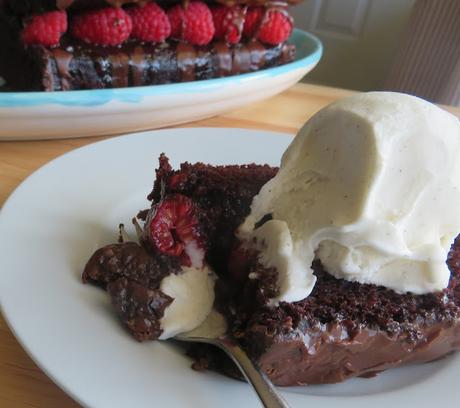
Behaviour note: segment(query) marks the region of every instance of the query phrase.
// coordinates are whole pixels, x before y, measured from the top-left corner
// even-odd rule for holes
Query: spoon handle
[[[215,339],[215,344],[225,351],[237,365],[250,385],[254,388],[260,400],[265,408],[289,408],[289,406],[286,402],[277,392],[272,383],[265,374],[258,369],[249,358],[245,352],[236,344],[224,338]]]

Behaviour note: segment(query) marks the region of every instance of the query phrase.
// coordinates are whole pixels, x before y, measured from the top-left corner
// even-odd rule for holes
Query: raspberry
[[[243,34],[248,38],[256,38],[262,42],[271,45],[277,45],[287,40],[291,33],[293,26],[292,17],[284,10],[273,8],[266,9],[263,7],[250,7],[247,12],[243,30]]]
[[[190,2],[189,7],[184,7],[180,4],[173,7],[168,11],[168,16],[171,26],[171,36],[195,45],[206,45],[212,40],[215,31],[212,14],[208,6],[204,3],[200,1]]]
[[[287,40],[292,32],[293,24],[291,16],[285,12],[275,9],[268,9],[257,34],[257,39],[264,43],[271,45],[277,45]]]
[[[137,6],[127,9],[127,12],[131,17],[133,25],[131,37],[143,41],[153,42],[156,43],[161,42],[168,38],[171,32],[171,26],[168,17],[162,8],[155,3],[152,2],[144,6]]]
[[[88,43],[97,45],[112,46],[121,44],[130,37],[132,29],[132,23],[131,18],[123,9],[107,7],[99,10],[86,12],[75,17],[71,23],[71,31],[73,36]]]
[[[264,15],[265,11],[264,7],[250,7],[247,11],[244,25],[243,30],[243,34],[248,38],[254,38],[259,25]]]
[[[61,36],[67,31],[68,24],[67,21],[67,15],[65,11],[54,11],[43,14],[32,16],[31,18],[25,21],[25,25],[22,34],[22,40],[27,45],[37,45],[50,46],[50,47],[59,45]]]
[[[227,7],[225,6],[216,6],[211,9],[215,28],[215,38],[223,40],[230,44],[237,44],[241,39],[247,8],[238,6]]]
[[[182,265],[201,267],[204,259],[204,247],[194,206],[190,198],[179,194],[174,194],[158,204],[153,210],[154,214],[149,226],[150,238],[154,247],[161,252],[171,256],[179,257]]]

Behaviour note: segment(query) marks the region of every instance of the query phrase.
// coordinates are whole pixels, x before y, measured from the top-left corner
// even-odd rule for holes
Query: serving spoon
[[[240,346],[233,341],[226,335],[227,329],[227,324],[224,316],[215,310],[213,310],[202,324],[192,331],[176,335],[175,339],[180,341],[206,343],[216,346],[223,350],[236,364],[248,382],[254,389],[264,407],[269,408],[289,408],[289,406],[281,396],[277,392],[274,386],[265,374],[259,369],[254,364]]]

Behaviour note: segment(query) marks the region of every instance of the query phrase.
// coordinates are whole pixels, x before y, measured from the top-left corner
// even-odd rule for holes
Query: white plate
[[[175,166],[184,161],[202,161],[216,164],[257,162],[276,165],[291,139],[288,135],[236,129],[172,129],[114,138],[73,151],[49,163],[31,176],[12,194],[0,213],[0,292],[3,312],[13,331],[32,358],[67,392],[86,406],[101,408],[150,408],[154,406],[183,407],[250,407],[259,404],[248,385],[211,372],[197,373],[190,370],[190,360],[184,356],[181,350],[166,342],[137,343],[123,329],[115,316],[103,291],[80,282],[81,273],[85,263],[94,250],[115,240],[119,222],[129,225],[131,217],[149,204],[145,198],[151,190],[157,158],[161,152],[167,152]],[[290,388],[282,392],[293,407],[370,407],[406,406],[431,407],[433,402],[456,406],[456,388],[460,370],[459,354],[434,363],[392,370],[372,379],[355,379],[340,385]]]
[[[296,61],[288,64],[251,73],[222,78],[185,83],[114,89],[59,92],[0,92],[0,140],[50,139],[115,134],[151,129],[203,119],[270,97],[283,91],[296,83],[317,65],[322,55],[322,45],[317,38],[296,28],[289,41],[297,46]]]

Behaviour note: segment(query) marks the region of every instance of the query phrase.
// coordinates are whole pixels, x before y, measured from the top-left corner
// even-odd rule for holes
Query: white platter
[[[3,313],[15,335],[30,355],[55,382],[84,406],[96,408],[150,408],[155,406],[180,407],[251,407],[259,405],[248,385],[211,372],[197,373],[190,369],[190,361],[178,347],[166,342],[137,343],[123,329],[115,316],[103,291],[81,283],[80,276],[85,263],[94,250],[115,240],[119,222],[130,224],[131,217],[149,204],[145,198],[150,191],[159,154],[166,151],[175,167],[182,161],[199,161],[220,164],[257,162],[276,165],[291,139],[289,135],[237,129],[195,129],[162,130],[114,138],[75,150],[51,162],[32,175],[15,190],[0,212],[0,296]],[[456,385],[460,372],[460,354],[433,363],[391,370],[373,379],[356,379],[334,386],[295,387],[283,390],[283,394],[293,407],[351,408],[424,407],[432,407],[434,403],[457,407]]]
[[[289,42],[296,45],[297,52],[295,61],[281,66],[267,69],[252,73],[223,78],[184,83],[115,89],[74,91],[64,92],[0,92],[0,140],[24,140],[65,138],[117,134],[157,128],[203,119],[259,101],[284,91],[297,82],[316,66],[322,56],[322,46],[319,40],[311,34],[295,29]]]

